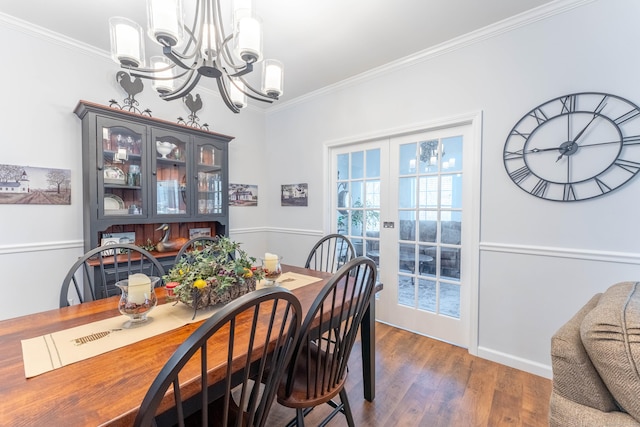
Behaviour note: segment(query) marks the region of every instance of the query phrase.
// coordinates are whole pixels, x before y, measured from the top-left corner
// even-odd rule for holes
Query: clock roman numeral
[[[524,133],[514,129],[511,133],[511,136],[520,136],[526,140],[529,138],[530,134],[531,133]]]
[[[596,177],[597,178],[594,178],[595,181],[602,193],[603,194],[607,193],[607,192],[611,191],[611,188],[602,181]]]
[[[635,108],[631,110],[615,119],[614,120],[615,125],[619,125],[640,115],[640,111],[639,110]]]
[[[573,184],[568,183],[564,185],[563,197],[563,201],[575,201],[576,199],[575,191],[573,185]]]
[[[623,137],[622,141],[623,145],[631,145],[640,144],[640,135],[630,135],[632,136],[627,136]]]
[[[607,97],[609,96],[605,95],[597,106],[594,111],[594,116],[601,113],[605,106],[606,106],[606,102],[605,101],[609,98]]]
[[[563,98],[561,98],[560,103],[561,101],[562,105],[561,113],[569,113],[575,111],[576,102],[576,98],[574,95],[570,95]]]
[[[504,160],[515,160],[523,158],[523,149],[512,152],[507,151],[504,156]]]
[[[547,121],[548,119],[547,115],[540,109],[538,108],[529,113],[529,116],[535,118],[538,124],[539,125]]]
[[[617,166],[630,173],[635,175],[639,170],[640,172],[640,163],[627,160],[623,159],[618,159],[613,163]]]
[[[530,193],[533,195],[540,197],[544,197],[545,194],[548,188],[548,186],[549,182],[542,179],[541,178],[531,191]]]
[[[531,174],[531,172],[528,168],[527,166],[522,166],[522,167],[510,173],[510,177],[514,182],[519,183],[521,182]]]

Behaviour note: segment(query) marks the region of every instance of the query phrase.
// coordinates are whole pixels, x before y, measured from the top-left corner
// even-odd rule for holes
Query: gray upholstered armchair
[[[640,427],[640,282],[623,282],[613,286],[603,293],[595,295],[580,311],[556,332],[552,339],[551,348],[553,379],[553,388],[550,402],[549,427]]]

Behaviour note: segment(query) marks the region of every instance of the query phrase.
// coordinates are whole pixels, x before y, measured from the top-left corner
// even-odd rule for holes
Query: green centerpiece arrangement
[[[256,282],[264,277],[262,270],[254,267],[255,258],[249,256],[240,248],[240,244],[224,236],[218,236],[214,242],[207,242],[191,251],[186,253],[163,278],[166,284],[175,285],[173,292],[180,301],[192,307],[196,310],[211,305],[228,302],[256,289]]]

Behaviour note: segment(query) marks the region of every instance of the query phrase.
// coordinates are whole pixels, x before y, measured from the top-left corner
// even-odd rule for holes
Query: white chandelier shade
[[[196,8],[192,24],[184,23],[182,0],[147,0],[148,36],[162,47],[163,56],[152,58],[146,69],[144,38],[142,28],[136,23],[124,17],[114,17],[109,20],[111,37],[111,57],[123,68],[130,70],[132,76],[151,79],[155,89],[165,101],[184,97],[194,89],[202,76],[215,79],[220,94],[227,107],[236,113],[246,106],[248,98],[270,103],[278,99],[283,93],[284,71],[282,63],[271,59],[263,61],[261,90],[252,87],[244,76],[254,71],[254,65],[263,60],[262,20],[251,10],[251,0],[235,0],[227,27],[232,29],[230,33],[226,33],[219,0],[196,0]]]

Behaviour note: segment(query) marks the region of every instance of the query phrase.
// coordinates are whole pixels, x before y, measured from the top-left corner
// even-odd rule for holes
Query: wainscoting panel
[[[1,288],[3,296],[0,300],[0,319],[12,318],[42,311],[58,308],[60,287],[69,268],[83,252],[83,241],[62,241],[60,242],[42,242],[30,244],[12,245],[5,245],[0,247],[0,270],[2,274]]]
[[[482,243],[480,247],[480,265],[478,293],[478,356],[536,374],[551,377],[550,341],[553,334],[595,294],[618,282],[629,280],[640,280],[640,255],[633,253],[621,253],[586,251],[568,248],[554,248]]]

